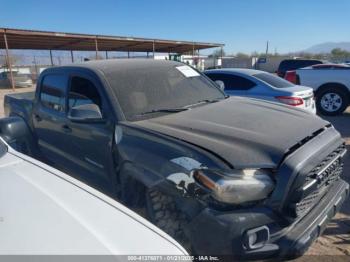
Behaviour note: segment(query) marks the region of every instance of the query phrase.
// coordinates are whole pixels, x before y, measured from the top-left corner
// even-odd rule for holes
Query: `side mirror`
[[[95,104],[83,104],[85,105],[81,105],[73,107],[69,110],[68,115],[68,119],[69,119],[74,122],[97,122],[103,120],[102,114],[99,107]]]
[[[225,85],[224,82],[220,80],[216,80],[215,82],[222,91],[226,90],[225,89]]]

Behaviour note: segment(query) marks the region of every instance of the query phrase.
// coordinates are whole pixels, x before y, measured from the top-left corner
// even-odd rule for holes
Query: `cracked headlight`
[[[275,184],[271,177],[271,171],[266,169],[250,169],[236,170],[229,173],[222,173],[217,171],[206,169],[198,169],[193,171],[193,176],[197,183],[198,183],[205,188],[210,190],[212,196],[219,202],[230,204],[240,204],[248,202],[256,201],[265,199],[273,191]]]

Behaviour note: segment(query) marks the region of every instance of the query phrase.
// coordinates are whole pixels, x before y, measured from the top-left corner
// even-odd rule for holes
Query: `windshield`
[[[155,117],[161,114],[181,112],[180,109],[203,102],[224,99],[225,97],[224,93],[218,89],[213,82],[190,67],[179,63],[172,63],[146,67],[137,67],[130,70],[121,70],[114,77],[110,77],[110,84],[114,93],[115,93],[126,119],[130,121],[139,120],[147,114],[147,117]]]
[[[295,85],[290,82],[280,77],[267,73],[261,73],[253,75],[256,78],[263,81],[272,86],[276,88],[285,88],[292,87]]]

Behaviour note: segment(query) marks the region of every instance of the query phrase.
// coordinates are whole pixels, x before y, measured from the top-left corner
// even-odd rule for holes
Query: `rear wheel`
[[[172,197],[166,195],[156,190],[152,190],[148,192],[146,197],[147,201],[147,211],[150,218],[153,223],[176,240],[191,254],[191,245],[189,240],[185,234],[184,229],[188,222],[185,214],[178,209],[175,202]]]
[[[338,115],[344,112],[347,107],[349,103],[349,99],[348,94],[341,89],[339,88],[333,87],[329,87],[319,92],[321,93],[317,94],[317,98],[316,103],[318,111],[323,115],[329,115],[331,116]]]

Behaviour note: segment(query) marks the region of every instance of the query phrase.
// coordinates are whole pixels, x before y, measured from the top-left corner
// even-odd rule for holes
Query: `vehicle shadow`
[[[342,137],[347,138],[350,140],[350,108],[349,106],[348,110],[341,115],[339,116],[329,117],[331,116],[319,116],[322,118],[330,122],[342,135]]]

